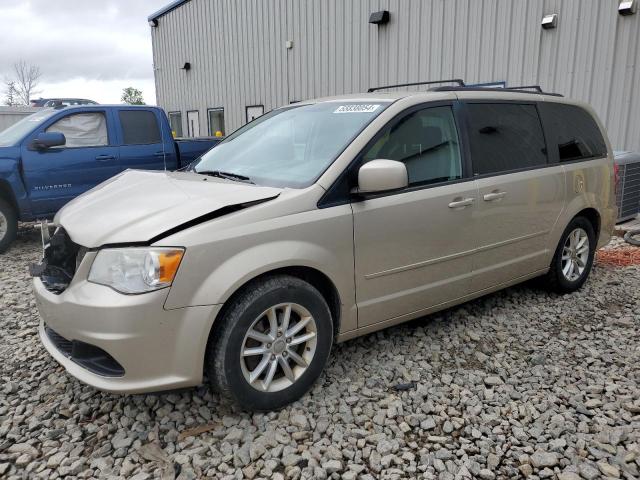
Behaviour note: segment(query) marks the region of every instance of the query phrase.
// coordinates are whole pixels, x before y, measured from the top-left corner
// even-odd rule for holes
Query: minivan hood
[[[109,244],[147,242],[170,230],[203,217],[208,218],[222,209],[274,198],[279,195],[281,189],[225,180],[186,172],[164,172],[127,170],[78,197],[62,208],[56,216],[54,222],[63,227],[74,242],[84,247],[93,248]]]

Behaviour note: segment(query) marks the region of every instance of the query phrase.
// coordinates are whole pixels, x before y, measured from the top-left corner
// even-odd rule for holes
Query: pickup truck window
[[[6,129],[0,132],[0,147],[12,146],[16,145],[29,133],[42,123],[58,112],[53,109],[46,109],[28,116]]]
[[[124,110],[119,112],[119,116],[122,128],[123,136],[123,143],[127,145],[140,145],[161,143],[161,136],[156,117],[152,111],[138,110]]]
[[[68,115],[59,120],[45,130],[48,132],[58,132],[64,134],[66,139],[66,144],[62,147],[53,147],[56,148],[70,148],[87,147],[104,146],[108,145],[108,137],[106,119],[104,114],[99,112],[92,112],[90,113],[81,113]]]
[[[303,188],[312,184],[367,125],[389,105],[389,101],[374,100],[367,102],[327,102],[290,107],[270,112],[239,129],[222,142],[202,156],[201,161],[193,167],[196,172],[222,171],[229,175],[244,177],[257,184],[280,187]]]

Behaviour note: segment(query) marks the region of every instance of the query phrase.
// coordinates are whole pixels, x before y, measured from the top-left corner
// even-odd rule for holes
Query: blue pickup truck
[[[6,250],[15,237],[18,221],[32,221],[38,219],[50,219],[67,202],[102,182],[126,169],[175,170],[187,165],[219,142],[219,138],[174,140],[165,112],[158,107],[118,105],[84,105],[44,109],[29,116],[0,133],[0,253]]]

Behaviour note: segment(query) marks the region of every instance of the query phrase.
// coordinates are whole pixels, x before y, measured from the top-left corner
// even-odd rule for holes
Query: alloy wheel
[[[577,228],[570,233],[565,242],[563,249],[561,260],[561,265],[563,274],[566,279],[573,282],[581,278],[587,266],[590,253],[590,247],[588,234],[583,228]]]
[[[262,392],[276,392],[289,387],[301,377],[310,365],[316,352],[317,338],[317,328],[315,320],[307,309],[297,303],[282,303],[269,308],[256,318],[245,335],[240,354],[242,372],[246,381],[254,388]]]
[[[0,210],[0,240],[1,240],[7,235],[8,229],[8,221],[5,215]]]

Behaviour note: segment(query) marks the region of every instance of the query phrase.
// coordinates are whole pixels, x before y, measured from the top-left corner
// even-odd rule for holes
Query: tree
[[[17,105],[17,94],[15,86],[15,82],[11,80],[5,80],[5,99],[4,103],[8,106],[13,106]]]
[[[145,105],[142,91],[138,89],[131,87],[123,88],[123,92],[121,97],[121,101],[128,104],[133,105]]]
[[[39,83],[40,78],[42,74],[38,66],[29,64],[22,59],[14,64],[14,78],[7,81],[7,83],[12,82],[14,95],[17,103],[25,105],[29,105],[31,97],[39,93],[36,89]]]

